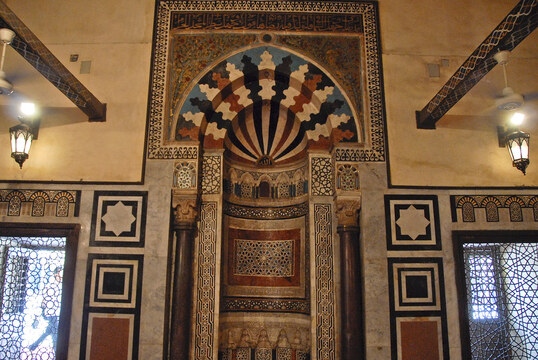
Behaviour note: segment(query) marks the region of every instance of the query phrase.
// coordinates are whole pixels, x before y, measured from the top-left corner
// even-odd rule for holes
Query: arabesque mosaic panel
[[[148,158],[187,158],[191,156],[183,141],[203,141],[204,146],[219,147],[231,129],[252,140],[254,145],[242,140],[234,141],[234,135],[228,134],[228,140],[240,150],[235,153],[258,162],[269,163],[276,157],[293,157],[292,149],[300,142],[296,135],[290,139],[292,143],[278,149],[278,139],[273,139],[274,135],[288,132],[277,132],[275,122],[269,132],[261,128],[255,130],[230,126],[227,120],[241,118],[243,113],[262,108],[277,119],[287,117],[278,114],[280,110],[298,114],[298,135],[305,138],[310,147],[328,148],[331,143],[361,144],[361,148],[345,147],[337,151],[346,151],[351,158],[339,157],[342,161],[384,161],[384,114],[382,94],[380,54],[377,19],[377,6],[373,3],[326,1],[305,2],[285,1],[257,1],[247,2],[225,1],[210,2],[186,1],[160,1],[157,9],[150,97],[148,151]],[[356,69],[363,69],[366,76],[362,78]],[[166,65],[169,61],[173,65],[169,70]],[[200,124],[204,130],[200,133]]]

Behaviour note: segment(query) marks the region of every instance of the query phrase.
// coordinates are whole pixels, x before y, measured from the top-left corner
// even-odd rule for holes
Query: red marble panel
[[[438,321],[415,321],[401,321],[400,326],[401,356],[401,360],[415,360],[419,359],[424,360],[440,360],[439,346]]]
[[[92,319],[91,330],[90,360],[105,360],[116,359],[114,360],[128,359],[130,342],[130,326],[131,320],[126,318],[115,318],[95,317]]]

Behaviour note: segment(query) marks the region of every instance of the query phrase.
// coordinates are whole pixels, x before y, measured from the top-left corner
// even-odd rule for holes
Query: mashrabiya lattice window
[[[465,268],[465,279],[467,296],[470,344],[472,359],[480,360],[485,359],[538,359],[538,243],[465,243],[462,248]]]

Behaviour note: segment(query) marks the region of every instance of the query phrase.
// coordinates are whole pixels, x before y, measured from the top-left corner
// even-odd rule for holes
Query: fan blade
[[[535,91],[530,93],[524,94],[523,95],[525,101],[531,101],[537,99],[538,99],[538,91]]]
[[[36,75],[26,72],[11,72],[6,76],[8,77],[10,82],[14,84],[18,83],[25,80],[34,78],[35,76]]]

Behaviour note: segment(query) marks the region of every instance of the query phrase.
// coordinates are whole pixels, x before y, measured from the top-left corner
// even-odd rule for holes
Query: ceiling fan
[[[12,30],[4,28],[5,29],[0,29],[0,41],[2,44],[2,57],[0,61],[0,95],[11,95],[13,92],[13,86],[6,78],[6,74],[4,71],[4,61],[6,58],[6,48],[13,40],[15,34]]]
[[[502,66],[503,70],[504,80],[505,86],[502,91],[502,96],[497,99],[495,103],[497,109],[506,111],[515,110],[519,108],[523,105],[524,101],[523,95],[514,92],[512,88],[508,86],[507,74],[506,69],[506,65],[508,62],[510,51],[504,50],[500,51],[493,56],[497,63]]]

